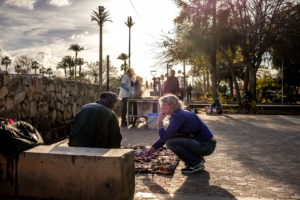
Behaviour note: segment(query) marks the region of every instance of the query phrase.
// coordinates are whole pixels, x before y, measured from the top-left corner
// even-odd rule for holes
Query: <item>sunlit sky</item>
[[[178,10],[172,0],[131,0],[137,11],[137,13],[129,0],[104,0],[100,1],[90,0],[0,0],[0,47],[2,50],[0,56],[8,55],[15,57],[22,54],[26,54],[36,59],[38,62],[43,63],[46,68],[51,67],[55,69],[56,64],[66,55],[74,55],[73,51],[68,51],[70,44],[78,44],[86,49],[78,53],[80,57],[87,61],[97,61],[99,57],[99,28],[95,21],[91,21],[91,13],[97,6],[102,5],[109,10],[113,23],[107,22],[103,28],[103,57],[109,54],[112,64],[119,68],[123,62],[117,59],[118,55],[124,53],[128,54],[128,39],[129,33],[128,28],[124,23],[130,15],[136,24],[132,27],[131,36],[131,65],[135,70],[137,74],[149,80],[151,77],[150,72],[155,62],[154,55],[150,54],[151,50],[151,45],[155,42],[153,38],[159,39],[162,31],[167,32],[173,28],[173,20],[177,14]],[[182,70],[182,64],[174,67],[175,71]],[[63,76],[62,71],[54,70],[54,74]],[[5,69],[3,65],[1,69]]]

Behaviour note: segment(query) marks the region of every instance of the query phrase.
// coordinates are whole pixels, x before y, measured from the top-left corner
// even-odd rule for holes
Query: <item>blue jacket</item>
[[[172,115],[170,119],[169,125],[167,129],[161,128],[158,131],[160,138],[151,146],[156,149],[157,149],[163,146],[168,139],[174,138],[176,133],[180,133],[186,135],[188,135],[192,133],[201,129],[200,133],[196,136],[193,138],[195,139],[199,142],[203,142],[213,138],[213,134],[206,124],[198,117],[198,120],[197,117],[192,112],[181,109],[177,109]]]

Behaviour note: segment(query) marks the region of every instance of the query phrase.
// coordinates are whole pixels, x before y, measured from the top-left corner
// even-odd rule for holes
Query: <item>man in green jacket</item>
[[[69,146],[83,147],[106,148],[120,148],[122,137],[119,126],[119,122],[114,112],[112,111],[115,105],[118,100],[117,94],[110,92],[105,92],[100,95],[100,97],[95,103],[91,103],[84,106],[82,108],[77,114],[71,128],[69,142]]]

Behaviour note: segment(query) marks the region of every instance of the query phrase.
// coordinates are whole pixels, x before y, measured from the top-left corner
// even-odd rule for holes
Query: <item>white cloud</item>
[[[22,8],[28,9],[31,10],[34,8],[34,4],[39,0],[6,0],[4,3],[4,5],[15,6]]]
[[[72,4],[73,0],[48,0],[47,3],[47,4],[59,7],[64,6],[68,6]]]
[[[77,35],[73,35],[68,39],[82,38],[88,35],[89,33],[90,32],[86,31],[82,34]]]

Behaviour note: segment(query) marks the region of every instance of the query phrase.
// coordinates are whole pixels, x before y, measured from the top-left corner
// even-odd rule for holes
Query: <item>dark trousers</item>
[[[166,145],[169,149],[173,151],[184,163],[190,166],[194,166],[200,163],[201,160],[204,160],[203,156],[207,156],[213,153],[215,149],[216,145],[216,141],[209,140],[205,142],[199,142],[194,139],[188,138],[174,138],[167,140]]]
[[[122,98],[122,123],[125,123],[126,122],[127,108],[127,101],[125,101],[129,98]]]
[[[187,92],[187,101],[191,101],[191,92]]]

